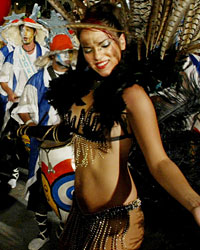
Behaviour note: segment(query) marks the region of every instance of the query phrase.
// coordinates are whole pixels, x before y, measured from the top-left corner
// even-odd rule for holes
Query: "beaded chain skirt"
[[[133,210],[141,206],[141,202],[140,199],[137,199],[127,205],[123,206],[119,206],[107,209],[100,212],[95,213],[91,214],[83,214],[78,205],[75,197],[74,197],[72,206],[69,217],[68,217],[64,232],[61,238],[61,249],[76,250],[84,250],[88,249],[93,250],[101,250],[105,249],[108,250],[127,249],[125,242],[126,233],[129,227],[129,211]]]

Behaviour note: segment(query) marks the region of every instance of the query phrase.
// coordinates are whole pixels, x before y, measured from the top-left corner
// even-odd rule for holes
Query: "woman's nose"
[[[99,60],[101,58],[102,54],[102,49],[101,48],[97,48],[95,49],[94,50],[94,56],[95,60]]]

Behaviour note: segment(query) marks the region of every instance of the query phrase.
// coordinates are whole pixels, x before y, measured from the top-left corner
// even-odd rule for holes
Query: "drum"
[[[74,189],[75,171],[75,167],[73,157],[73,152],[71,146],[65,145],[65,146],[53,148],[45,148],[47,149],[41,148],[40,151],[40,158],[39,156],[40,161],[42,177],[42,182],[47,201],[61,221],[65,222],[69,213],[72,203],[72,197]]]

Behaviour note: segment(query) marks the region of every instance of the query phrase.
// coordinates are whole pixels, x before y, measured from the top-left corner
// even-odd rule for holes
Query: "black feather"
[[[163,89],[163,91],[157,92],[157,95],[152,98],[157,112],[158,120],[159,124],[163,131],[173,131],[179,130],[190,129],[193,127],[193,123],[195,123],[195,118],[191,126],[188,119],[194,116],[197,117],[200,111],[200,86],[191,75],[189,80],[187,75],[183,73],[183,81],[178,86],[169,88]]]

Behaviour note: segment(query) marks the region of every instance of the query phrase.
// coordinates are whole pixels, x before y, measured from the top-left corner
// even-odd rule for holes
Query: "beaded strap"
[[[50,131],[54,129],[54,126],[51,126],[46,132],[41,139],[41,141],[44,141],[47,136],[50,132]]]

